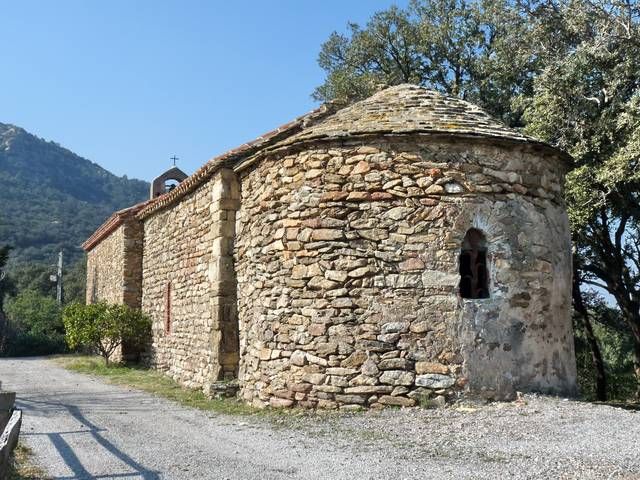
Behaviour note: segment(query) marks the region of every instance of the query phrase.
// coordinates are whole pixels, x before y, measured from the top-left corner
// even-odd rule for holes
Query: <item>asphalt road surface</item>
[[[105,383],[100,379],[67,371],[45,358],[0,359],[0,377],[3,389],[17,391],[17,405],[25,412],[21,440],[34,450],[36,462],[55,480],[101,479],[320,479],[577,478],[613,478],[640,479],[640,412],[527,395],[526,405],[494,404],[482,408],[410,409],[342,415],[271,418],[222,415],[184,407],[146,393]]]

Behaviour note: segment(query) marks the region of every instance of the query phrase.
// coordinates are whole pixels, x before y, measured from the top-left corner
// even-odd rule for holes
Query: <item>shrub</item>
[[[101,303],[86,305],[73,303],[64,308],[63,319],[66,331],[66,339],[70,348],[87,347],[99,354],[105,359],[105,363],[109,364],[109,358],[122,343],[140,344],[150,336],[151,321],[139,309],[133,309],[125,305],[120,305]]]
[[[66,348],[64,338],[64,327],[62,321],[60,308],[54,299],[33,290],[26,290],[19,293],[16,297],[9,300],[6,307],[8,320],[3,354],[9,356],[43,355],[64,352]]]

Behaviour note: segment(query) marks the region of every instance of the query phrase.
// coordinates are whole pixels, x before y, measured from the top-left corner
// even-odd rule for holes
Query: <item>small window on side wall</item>
[[[488,284],[489,278],[487,266],[487,248],[486,239],[484,235],[480,230],[472,228],[467,231],[462,244],[459,260],[459,267],[460,279],[459,290],[461,298],[476,299],[489,298],[489,291]]]
[[[171,332],[171,284],[172,283],[168,282],[165,287],[164,297],[164,305],[165,307],[164,312],[165,316],[164,321],[164,330],[166,335],[169,335]]]

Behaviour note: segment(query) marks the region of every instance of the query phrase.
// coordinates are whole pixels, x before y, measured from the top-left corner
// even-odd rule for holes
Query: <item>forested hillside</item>
[[[41,139],[16,126],[0,123],[0,245],[8,244],[14,247],[10,259],[10,266],[26,262],[55,262],[59,249],[64,249],[67,260],[73,262],[81,257],[82,251],[79,246],[112,212],[143,200],[148,196],[148,186],[146,182],[116,176],[94,163],[77,155],[55,143]]]

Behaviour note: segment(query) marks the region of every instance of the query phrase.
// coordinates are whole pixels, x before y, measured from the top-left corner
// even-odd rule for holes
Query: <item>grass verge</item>
[[[9,469],[7,480],[45,480],[49,478],[45,472],[31,463],[31,457],[34,455],[31,449],[23,444],[19,443],[13,453],[13,457]]]
[[[177,382],[160,372],[137,366],[130,366],[119,364],[112,364],[106,365],[102,357],[78,355],[67,355],[54,357],[56,363],[69,370],[81,373],[101,376],[111,383],[136,388],[169,399],[186,406],[196,408],[201,410],[233,415],[246,415],[257,414],[262,411],[249,406],[234,399],[209,399],[200,391],[183,388]]]

